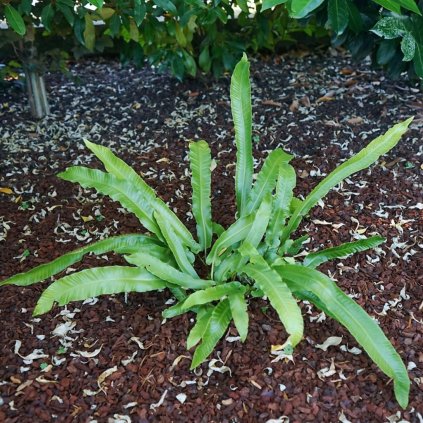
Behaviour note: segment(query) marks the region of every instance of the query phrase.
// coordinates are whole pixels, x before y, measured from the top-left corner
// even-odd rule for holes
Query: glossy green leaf
[[[237,153],[235,184],[236,199],[239,217],[243,217],[247,214],[245,209],[251,189],[253,177],[252,137],[252,119],[251,96],[251,88],[249,78],[249,63],[246,54],[236,66],[232,75],[230,91],[232,114],[234,122]]]
[[[304,325],[300,309],[287,285],[278,273],[270,267],[264,259],[260,256],[255,256],[251,258],[251,262],[242,269],[247,275],[254,280],[259,287],[267,296],[272,306],[276,311],[280,319],[289,335],[287,343],[294,347],[302,340]]]
[[[190,163],[192,174],[191,184],[193,192],[192,197],[192,211],[197,224],[197,232],[200,245],[203,251],[210,247],[212,239],[213,230],[212,226],[211,213],[211,153],[208,144],[204,141],[199,141],[190,143]]]
[[[197,278],[195,278],[188,274],[182,272],[170,265],[147,253],[135,253],[125,257],[127,262],[142,268],[146,268],[147,270],[161,279],[186,289],[203,289],[212,286],[215,282],[208,280],[204,280]]]
[[[154,212],[154,216],[164,238],[167,245],[171,250],[180,270],[194,278],[197,278],[198,276],[195,270],[190,262],[186,251],[181,241],[171,226],[169,226],[167,221],[159,212]]]
[[[206,262],[209,265],[213,263],[217,265],[221,262],[220,255],[226,250],[230,248],[235,244],[244,239],[248,234],[250,230],[253,223],[255,214],[251,214],[251,215],[241,218],[231,225],[227,230],[222,233],[213,245],[212,249],[207,257]]]
[[[336,35],[340,35],[344,32],[348,25],[349,19],[349,14],[347,0],[328,0],[328,17],[329,25]]]
[[[329,277],[316,270],[297,265],[286,265],[275,268],[293,292],[307,290],[317,296],[327,309],[341,324],[345,326],[358,342],[366,351],[370,357],[386,375],[394,380],[394,389],[397,401],[403,408],[407,408],[410,385],[407,371],[400,357],[375,321],[355,302],[347,295],[343,293]]]
[[[280,166],[285,163],[289,162],[293,156],[286,153],[281,149],[277,148],[270,153],[264,162],[251,191],[245,209],[246,215],[256,211],[262,202],[266,194],[273,192],[278,176]]]
[[[422,14],[417,4],[416,0],[398,0],[401,6],[402,7],[415,13],[421,16]]]
[[[26,34],[26,28],[25,23],[22,17],[19,13],[14,7],[9,4],[7,4],[4,9],[4,13],[6,18],[7,24],[18,34],[22,36]]]
[[[291,8],[290,13],[291,17],[298,19],[304,18],[310,13],[316,9],[322,4],[324,0],[291,0]]]
[[[263,0],[262,6],[261,10],[262,12],[271,8],[287,2],[289,0]]]
[[[134,0],[134,19],[138,27],[139,26],[141,25],[145,17],[146,13],[146,6],[144,2],[145,1],[138,0]]]
[[[195,324],[191,330],[187,339],[187,349],[189,350],[200,342],[209,323],[212,314],[214,310],[214,307],[208,309],[203,313],[197,315],[197,320]]]
[[[90,244],[61,256],[49,263],[40,265],[24,273],[17,274],[8,279],[0,282],[0,286],[11,284],[21,286],[28,286],[46,279],[59,273],[73,264],[81,260],[83,256],[89,253],[93,253],[99,255],[112,251],[122,254],[127,254],[142,250],[148,250],[155,246],[160,246],[159,242],[153,238],[144,235],[132,234],[113,237]]]
[[[282,245],[287,240],[290,235],[299,225],[302,219],[317,202],[329,192],[334,187],[343,180],[353,174],[368,167],[395,146],[403,135],[414,118],[410,118],[405,121],[397,124],[391,128],[384,134],[376,138],[366,147],[354,156],[339,166],[314,188],[301,204],[300,206],[296,208],[284,230],[281,241]]]
[[[247,0],[236,0],[236,3],[244,13],[248,14],[249,12],[248,4]]]
[[[65,305],[72,301],[77,301],[101,295],[128,292],[144,292],[166,288],[166,283],[145,270],[131,267],[119,266],[108,266],[104,267],[94,268],[81,271],[62,278],[50,285],[43,293],[38,301],[33,314],[37,315],[49,312],[56,301],[60,305]]]
[[[227,260],[231,263],[230,269],[234,272],[238,271],[248,262],[248,256],[243,254],[245,248],[257,248],[264,236],[269,222],[272,210],[272,197],[270,193],[268,193],[262,202],[257,212],[254,216],[254,220],[250,230],[238,249],[229,259],[225,259],[222,261],[221,266],[224,267]],[[216,276],[219,281],[223,275],[219,277],[218,274],[218,270],[216,270]]]
[[[290,206],[293,196],[293,190],[296,185],[296,173],[294,168],[290,165],[285,163],[285,164],[280,165],[278,173],[278,178],[276,186],[276,193],[273,204],[272,216],[270,221],[268,230],[266,236],[266,243],[272,248],[277,248],[280,243],[279,237],[281,236],[283,227],[284,227],[286,218],[289,216]]]
[[[330,260],[340,258],[347,257],[358,252],[364,251],[375,247],[386,241],[384,237],[378,236],[374,236],[369,238],[342,244],[339,246],[329,248],[312,253],[308,254],[303,261],[303,265],[308,267],[315,268],[324,263]]]
[[[126,180],[118,178],[111,174],[106,173],[99,170],[86,168],[84,167],[76,166],[69,168],[63,172],[58,174],[59,177],[65,180],[78,183],[85,188],[93,188],[101,193],[109,196],[114,200],[118,202],[127,210],[135,214],[145,228],[158,236],[162,237],[160,230],[153,217],[153,212],[145,200],[145,195],[138,189],[137,185],[133,184],[130,179]]]
[[[197,367],[206,360],[208,356],[212,353],[217,343],[224,335],[228,327],[231,320],[231,312],[229,302],[227,299],[219,303],[213,310],[202,335],[202,342],[196,349],[194,353],[191,368],[192,369]]]
[[[198,305],[206,304],[214,301],[218,301],[232,293],[245,292],[245,287],[238,282],[229,282],[224,284],[223,284],[204,289],[205,290],[199,290],[189,295],[183,304],[183,308],[186,310]]]
[[[75,20],[75,16],[73,11],[70,7],[65,4],[57,3],[57,7],[58,9],[63,15],[70,26],[73,27]]]
[[[400,14],[401,12],[400,4],[398,0],[372,0],[376,3],[380,5],[386,9],[395,12],[396,14]]]
[[[346,3],[348,11],[348,26],[356,33],[358,33],[363,30],[364,24],[363,19],[360,13],[360,12],[354,2],[354,0],[347,0]]]
[[[177,11],[176,7],[171,0],[153,0],[154,3],[159,7],[165,11],[173,13],[175,15],[177,15]]]
[[[242,342],[244,342],[246,338],[248,333],[249,317],[247,309],[247,303],[245,297],[245,293],[241,291],[241,292],[232,293],[228,295],[232,317],[234,321],[235,326],[240,336]]]
[[[102,0],[89,0],[89,4],[90,3],[95,6],[97,7],[95,8],[102,8],[104,3],[104,1]]]

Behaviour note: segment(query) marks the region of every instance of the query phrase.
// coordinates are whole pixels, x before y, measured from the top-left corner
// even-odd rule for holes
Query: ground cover
[[[307,339],[297,347],[293,362],[270,354],[270,346],[283,343],[287,336],[273,311],[264,303],[252,307],[250,334],[245,345],[234,339],[236,332],[233,327],[212,360],[195,374],[190,372],[185,340],[192,323],[185,315],[163,323],[160,312],[165,308],[163,294],[139,294],[119,295],[58,309],[39,319],[31,319],[32,310],[43,287],[3,287],[0,308],[4,335],[1,341],[0,417],[10,421],[51,420],[55,414],[59,420],[138,421],[264,421],[286,415],[293,421],[379,421],[420,420],[422,412],[422,286],[419,272],[422,219],[421,160],[422,106],[418,90],[408,84],[388,81],[365,65],[353,66],[343,54],[332,50],[323,54],[304,54],[269,59],[266,63],[254,62],[252,67],[255,155],[259,167],[264,152],[279,145],[296,156],[294,163],[300,182],[296,195],[305,194],[329,171],[395,122],[416,114],[416,119],[406,139],[378,164],[348,180],[313,211],[301,229],[313,234],[309,249],[333,245],[378,233],[389,239],[381,248],[338,263],[326,264],[325,268],[380,324],[408,366],[412,383],[409,408],[400,415],[390,385],[342,327],[303,303]],[[53,176],[68,166],[90,162],[82,143],[83,136],[111,147],[137,169],[193,230],[193,221],[186,200],[190,191],[186,158],[189,138],[208,139],[217,160],[213,174],[214,220],[226,225],[231,222],[235,205],[232,179],[234,158],[232,124],[230,120],[229,80],[178,83],[151,70],[121,69],[115,62],[85,62],[71,68],[82,83],[66,82],[58,75],[50,76],[53,115],[38,123],[30,122],[19,92],[1,95],[0,170],[1,278],[30,268],[105,235],[135,232],[139,223],[108,200],[94,194],[83,195],[78,188]],[[322,352],[324,340],[335,335],[339,343]],[[81,269],[100,262],[89,257],[73,268]],[[116,258],[111,255],[101,262],[116,263]],[[30,356],[37,348],[40,358]]]

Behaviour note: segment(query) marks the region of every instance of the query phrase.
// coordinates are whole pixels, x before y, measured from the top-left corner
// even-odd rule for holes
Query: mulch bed
[[[404,411],[395,403],[390,380],[380,372],[345,329],[310,305],[301,302],[305,323],[305,338],[295,350],[294,361],[275,359],[270,346],[284,343],[287,335],[275,314],[264,299],[250,302],[251,322],[247,341],[243,344],[233,339],[237,334],[233,326],[208,361],[197,372],[189,372],[191,352],[186,351],[185,342],[192,323],[191,314],[164,321],[160,315],[172,298],[166,293],[115,295],[72,304],[36,318],[30,317],[37,299],[48,282],[25,288],[10,286],[2,287],[0,301],[0,421],[15,422],[147,422],[265,422],[272,419],[279,422],[423,422],[423,375],[422,200],[422,168],[423,100],[417,86],[405,81],[390,81],[364,63],[354,64],[340,51],[330,50],[319,53],[304,52],[252,62],[255,156],[258,167],[267,150],[280,146],[294,154],[298,180],[297,196],[305,195],[333,168],[400,119],[415,115],[414,124],[397,147],[370,169],[349,178],[312,211],[299,230],[311,234],[310,250],[378,233],[388,238],[380,248],[322,266],[322,270],[337,280],[339,286],[375,317],[406,363],[412,383],[409,407]],[[81,245],[111,235],[143,231],[135,218],[106,198],[55,178],[55,174],[71,165],[101,166],[83,147],[82,138],[107,145],[137,169],[193,230],[194,226],[189,210],[190,188],[186,148],[190,139],[209,140],[217,166],[213,173],[213,216],[223,226],[232,223],[234,214],[233,167],[235,157],[229,99],[229,78],[178,82],[149,68],[138,70],[108,61],[84,61],[71,67],[75,81],[54,74],[47,77],[53,114],[38,123],[29,118],[24,97],[18,90],[0,94],[0,280],[46,262]],[[98,258],[89,256],[71,269],[123,262],[112,254]],[[331,336],[342,336],[341,344],[324,351],[316,347]]]

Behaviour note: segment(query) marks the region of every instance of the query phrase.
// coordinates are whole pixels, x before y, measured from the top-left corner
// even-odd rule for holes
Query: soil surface
[[[271,346],[284,343],[287,335],[275,313],[263,299],[250,301],[250,332],[244,345],[236,340],[237,333],[233,325],[207,362],[196,372],[188,371],[192,352],[185,349],[193,315],[187,315],[164,321],[160,314],[172,300],[168,292],[107,296],[58,308],[35,319],[31,315],[39,295],[50,281],[28,287],[2,286],[0,304],[0,421],[15,422],[172,422],[423,422],[423,304],[421,232],[423,223],[422,167],[423,103],[418,87],[406,81],[390,81],[364,63],[354,65],[342,52],[330,50],[319,53],[304,52],[254,61],[251,70],[254,120],[254,152],[258,168],[267,151],[279,146],[295,155],[298,184],[295,195],[304,196],[331,170],[393,124],[414,114],[415,120],[399,145],[370,169],[352,176],[330,193],[310,214],[297,233],[309,233],[308,251],[376,234],[388,238],[380,248],[320,266],[378,322],[405,362],[412,382],[409,408],[400,410],[393,395],[392,382],[376,367],[345,329],[309,304],[301,302],[305,323],[305,338],[294,351],[293,362],[271,354]],[[143,232],[136,218],[105,197],[58,179],[55,174],[74,164],[100,167],[100,163],[83,147],[83,137],[110,147],[132,165],[193,231],[187,152],[189,139],[209,140],[217,164],[213,174],[213,219],[226,226],[234,220],[233,172],[235,156],[229,98],[229,75],[218,81],[202,80],[180,82],[147,68],[139,70],[104,61],[86,61],[72,66],[73,81],[56,74],[47,76],[53,115],[37,122],[30,119],[23,93],[11,90],[0,94],[0,280],[54,259],[63,253],[110,235]],[[70,270],[123,262],[111,254],[97,258],[89,256]],[[340,344],[323,351],[320,346],[329,336],[343,337]]]

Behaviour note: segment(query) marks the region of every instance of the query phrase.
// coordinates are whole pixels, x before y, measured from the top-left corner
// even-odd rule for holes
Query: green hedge
[[[304,36],[316,39],[330,34],[334,45],[345,45],[358,60],[370,54],[377,65],[384,66],[391,77],[397,77],[404,71],[408,71],[411,77],[423,77],[423,19],[421,13],[423,1],[418,4],[413,0],[377,0],[373,1],[349,0],[270,0],[251,2],[244,0],[118,0],[111,2],[100,0],[84,0],[77,2],[70,0],[41,1],[33,5],[31,0],[0,0],[0,19],[6,20],[12,31],[2,31],[1,44],[14,42],[16,46],[27,46],[38,45],[41,49],[48,37],[52,36],[75,40],[74,53],[101,52],[109,48],[118,46],[123,59],[141,64],[146,60],[155,65],[167,67],[180,79],[187,75],[196,76],[199,72],[212,73],[217,76],[226,71],[232,70],[244,51],[255,52],[274,52]],[[45,28],[40,35],[34,28],[41,25]]]

